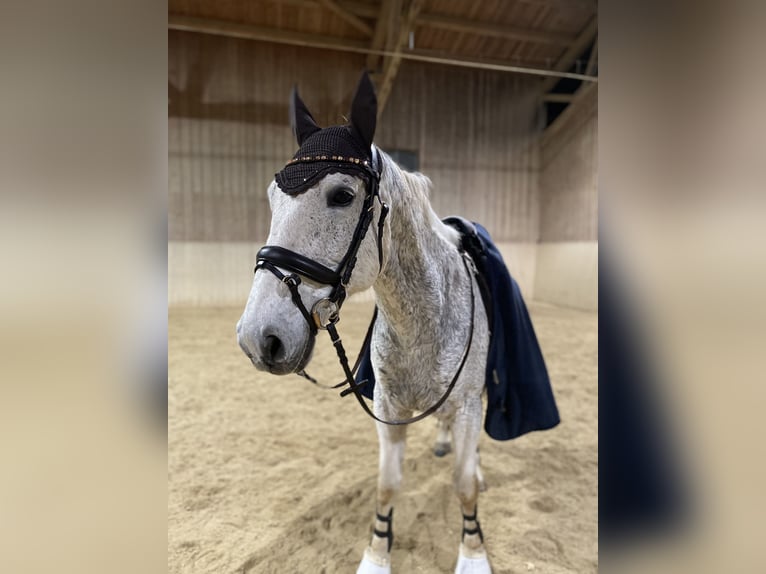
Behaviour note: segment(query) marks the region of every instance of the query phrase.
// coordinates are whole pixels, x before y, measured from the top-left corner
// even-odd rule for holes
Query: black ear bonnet
[[[371,150],[360,143],[351,126],[333,126],[316,132],[307,138],[293,157],[282,170],[275,175],[276,182],[284,193],[291,195],[299,194],[309,189],[325,176],[331,173],[343,173],[368,178],[368,169],[371,165]]]
[[[305,192],[325,176],[331,173],[343,173],[363,177],[369,186],[371,177],[376,177],[372,159],[372,140],[375,131],[377,112],[377,102],[372,84],[365,71],[360,81],[351,108],[351,121],[348,125],[319,128],[307,108],[298,95],[297,90],[292,91],[290,104],[291,124],[300,148],[282,170],[275,174],[276,181],[282,191],[289,195],[295,195]]]

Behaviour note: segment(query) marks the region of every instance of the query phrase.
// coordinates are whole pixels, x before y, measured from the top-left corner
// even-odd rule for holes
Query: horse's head
[[[364,73],[353,101],[349,125],[320,129],[294,89],[291,98],[291,121],[300,149],[270,185],[268,193],[272,216],[267,246],[259,252],[255,276],[244,312],[237,325],[238,343],[257,368],[276,374],[284,374],[302,370],[311,358],[317,329],[337,319],[337,312],[346,295],[372,286],[379,272],[376,226],[369,223],[378,220],[382,207],[377,196],[378,172],[374,164],[372,141],[375,129],[377,108],[375,94],[369,78]],[[358,242],[362,227],[369,232]]]

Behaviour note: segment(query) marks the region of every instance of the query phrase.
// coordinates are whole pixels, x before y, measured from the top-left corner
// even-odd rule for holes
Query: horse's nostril
[[[284,358],[284,347],[282,341],[277,337],[273,335],[268,335],[265,340],[265,356],[266,362],[272,365]]]

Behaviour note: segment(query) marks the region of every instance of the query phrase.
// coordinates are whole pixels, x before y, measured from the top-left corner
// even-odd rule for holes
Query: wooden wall
[[[597,94],[595,90],[578,107],[577,113],[569,115],[566,124],[559,127],[554,139],[548,139],[541,150],[540,193],[540,242],[537,247],[535,278],[533,291],[537,299],[561,305],[596,311],[598,307],[598,137]]]
[[[535,91],[537,79],[525,76],[409,62],[403,63],[377,130],[376,143],[385,149],[418,151],[421,171],[435,182],[431,201],[439,215],[459,214],[484,224],[496,240],[526,297],[587,309],[597,306],[597,123],[595,98],[541,148]],[[249,289],[255,252],[266,239],[270,218],[266,190],[273,177],[297,148],[288,124],[288,95],[295,82],[320,125],[342,124],[364,62],[364,56],[169,31],[169,267],[169,297],[171,304],[244,304]]]
[[[342,123],[363,64],[363,56],[169,31],[169,80],[180,91],[170,95],[169,124],[169,232],[171,241],[221,242],[266,240],[269,218],[266,189],[274,174],[297,149],[289,128],[287,98],[294,82],[320,125]],[[460,214],[484,223],[499,241],[536,242],[539,233],[538,178],[535,107],[532,78],[508,74],[403,62],[375,140],[385,150],[394,148],[418,151],[421,171],[434,180],[433,205],[440,215]],[[208,77],[204,85],[194,79]]]
[[[598,138],[597,101],[594,94],[592,102],[583,106],[580,112],[573,117],[541,154],[540,190],[540,241],[545,242],[582,241],[596,241],[598,233]]]
[[[402,67],[389,104],[385,111],[378,139],[382,147],[416,149],[420,152],[421,171],[430,177],[434,184],[432,202],[437,213],[444,215],[459,214],[485,225],[497,241],[536,241],[538,237],[537,150],[536,107],[533,82],[528,78],[509,74],[406,62]]]
[[[314,109],[318,122],[338,121],[345,100],[355,84],[360,66],[358,56],[332,53],[332,61],[326,61],[330,53],[206,35],[169,31],[169,82],[182,92],[169,97],[169,239],[175,241],[262,241],[266,239],[270,217],[265,190],[275,173],[297,149],[288,124],[288,94],[296,81]],[[201,77],[208,77],[202,86],[197,80]]]

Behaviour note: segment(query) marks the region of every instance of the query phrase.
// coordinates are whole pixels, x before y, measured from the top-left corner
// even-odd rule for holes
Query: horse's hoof
[[[374,562],[365,554],[355,574],[391,574],[391,570],[389,565],[382,566]]]
[[[446,455],[451,452],[451,443],[436,443],[433,451],[435,456],[442,457]]]
[[[455,574],[492,574],[491,568],[487,556],[473,557],[465,557],[461,551],[459,555],[455,571]]]

